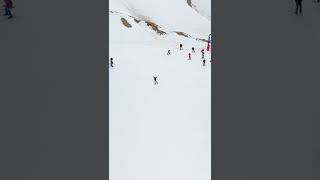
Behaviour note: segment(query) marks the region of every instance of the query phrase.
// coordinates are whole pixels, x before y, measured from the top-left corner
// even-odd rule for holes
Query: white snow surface
[[[195,7],[199,14],[200,14],[209,19],[211,19],[211,1],[209,0],[192,0],[192,3]]]
[[[130,16],[142,18],[146,17],[158,24],[167,32],[177,30],[201,37],[205,39],[210,32],[210,21],[189,7],[184,0],[148,0],[110,0],[110,10],[118,13],[109,13],[110,31],[109,52],[114,61],[114,67],[109,69],[109,111],[110,115],[109,124],[109,164],[110,180],[211,180],[211,75],[210,52],[205,51],[206,66],[202,65],[201,49],[205,49],[207,44],[204,42],[170,33],[163,35],[158,34],[142,22],[137,23]],[[124,18],[133,26],[129,29],[123,25],[120,18]],[[159,84],[154,86],[153,76],[157,76]],[[195,47],[197,53],[191,53],[191,47]],[[179,50],[179,43],[183,43],[183,50]],[[188,60],[188,52],[190,52],[193,60]],[[171,55],[166,55],[168,49],[171,49]]]
[[[186,0],[110,0],[109,4],[110,8],[109,10],[112,11],[121,12],[125,14],[133,16],[139,19],[146,20],[153,22],[157,24],[165,30],[170,32],[173,31],[182,31],[191,35],[195,37],[200,38],[206,39],[211,32],[211,21],[204,16],[197,12],[193,9],[187,4]],[[210,6],[210,0],[198,0],[196,1],[192,1],[201,11],[207,15],[211,15]]]

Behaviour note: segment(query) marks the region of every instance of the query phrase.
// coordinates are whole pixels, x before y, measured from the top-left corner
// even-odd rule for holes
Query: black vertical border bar
[[[106,34],[107,32],[106,38],[107,36],[106,43],[107,46],[105,47],[107,54],[107,67],[106,65],[107,85],[106,100],[107,104],[106,115],[107,117],[105,125],[105,136],[104,134],[106,144],[105,142],[106,149],[105,147],[106,153],[104,154],[105,164],[105,175],[104,179],[109,180],[109,116],[109,104],[110,106],[109,99],[109,26],[110,28],[109,19],[109,0],[107,0],[105,13],[106,21]]]
[[[217,86],[212,88],[213,92],[212,101],[214,111],[212,122],[212,134],[213,180],[282,180],[286,179],[295,180],[305,179],[306,180],[319,179],[320,175],[319,112],[319,83],[315,83],[319,77],[318,54],[315,50],[318,44],[315,29],[318,16],[313,13],[318,9],[311,9],[314,2],[310,1],[303,1],[304,13],[301,17],[293,15],[295,1],[286,1],[287,4],[282,4],[275,0],[268,1],[240,0],[232,1],[214,0],[212,24],[215,36],[214,43],[216,62],[212,71],[212,76],[217,75],[211,79]],[[253,103],[244,102],[249,96],[253,99]],[[246,92],[257,87],[256,94]],[[242,74],[240,87],[240,79],[232,79]],[[245,54],[254,53],[248,59]],[[239,89],[243,93],[234,93]],[[248,46],[240,46],[246,42]],[[215,75],[213,70],[218,70]],[[245,26],[238,29],[236,27]],[[288,22],[289,17],[292,21]]]
[[[1,16],[0,27],[1,40],[0,45],[0,155],[0,180],[108,180],[108,89],[108,13],[108,0],[66,0],[62,1],[42,0],[14,0],[14,18],[9,21]]]
[[[216,110],[215,105],[216,88],[215,84],[216,80],[216,69],[215,71],[216,63],[216,59],[215,54],[216,44],[215,37],[216,39],[215,28],[215,8],[215,4],[216,0],[212,0],[211,3],[211,43],[211,62],[212,60],[211,67],[211,179],[214,180],[216,179],[215,173],[216,165],[216,152],[215,129],[216,125],[215,110]]]

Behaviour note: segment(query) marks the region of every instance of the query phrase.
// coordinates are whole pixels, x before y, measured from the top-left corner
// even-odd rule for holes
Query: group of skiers
[[[201,50],[203,62],[202,60],[203,63],[203,66],[205,66],[206,60],[204,58],[204,52],[205,54],[204,49]],[[188,56],[188,60],[191,60],[191,54],[189,51]],[[167,55],[171,55],[171,50],[168,50],[167,53]],[[181,44],[179,46],[181,51],[182,49],[183,51],[183,45]],[[195,48],[193,47],[191,49],[193,54],[194,52],[195,54]]]
[[[201,50],[203,62],[203,66],[205,66],[206,60],[204,58],[204,49]],[[110,67],[113,68],[114,66],[113,58],[111,56],[110,61]],[[158,85],[157,76],[153,76],[154,84],[157,85],[157,83]],[[171,55],[171,50],[168,50],[167,53],[167,55]],[[181,44],[179,46],[181,51],[182,49],[183,51],[183,45]],[[192,47],[192,53],[195,53],[195,49],[196,48]],[[189,58],[187,59],[191,60],[191,53],[189,53],[188,56]]]
[[[5,11],[4,16],[8,16],[8,19],[14,18],[13,17],[11,10],[13,7],[14,9],[12,0],[4,0],[4,7]]]

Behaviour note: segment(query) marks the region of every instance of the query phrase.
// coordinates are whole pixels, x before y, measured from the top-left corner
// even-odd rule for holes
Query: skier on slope
[[[168,50],[167,55],[171,55],[170,52],[172,51]]]
[[[195,49],[196,48],[192,47],[192,53],[195,53]]]
[[[302,0],[295,0],[296,4],[296,8],[295,13],[296,15],[300,14],[301,16],[302,12]]]
[[[188,56],[188,60],[191,60],[191,53],[189,53]]]
[[[202,56],[203,59],[204,57],[204,49],[201,50]]]
[[[8,19],[14,18],[13,17],[12,13],[10,9],[13,7],[12,2],[11,0],[4,0],[5,6],[4,4],[5,9],[5,13],[4,16],[9,16]]]
[[[205,64],[206,60],[204,58],[203,60],[203,66],[205,66]]]
[[[152,77],[154,78],[154,84],[157,85],[158,84],[157,80],[157,76]]]
[[[110,58],[110,66],[113,67],[114,67],[113,64],[113,58]]]
[[[207,47],[207,51],[211,50],[210,49],[210,43],[208,43]]]
[[[182,44],[180,44],[180,50],[184,49],[182,48]]]

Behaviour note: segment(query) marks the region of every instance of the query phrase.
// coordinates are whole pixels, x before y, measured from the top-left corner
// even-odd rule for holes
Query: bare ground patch
[[[192,7],[192,1],[191,0],[187,0],[187,4],[191,7]]]
[[[204,39],[197,38],[196,40],[202,41],[208,43],[208,40]]]
[[[128,27],[126,28],[131,28],[132,26],[125,18],[121,18],[121,20],[124,26]]]
[[[183,36],[188,38],[189,36],[187,33],[175,31],[175,33],[181,36]]]
[[[147,25],[148,26],[149,26],[155,31],[159,34],[162,35],[167,33],[165,32],[161,30],[160,30],[158,25],[150,21],[145,21]]]
[[[206,42],[207,44],[208,40],[201,38],[197,38],[193,37],[190,35],[184,32],[176,31],[175,32],[175,33],[181,36],[183,36],[187,38],[191,38],[196,40]]]
[[[130,15],[127,15],[128,16],[133,19],[136,23],[140,23],[142,21],[146,23],[148,27],[149,26],[153,30],[160,35],[168,34],[167,33],[167,32],[160,30],[160,26],[153,22],[149,20],[141,19],[138,18]],[[200,38],[197,38],[193,37],[187,33],[180,31],[171,31],[173,32],[180,36],[186,37],[187,38],[191,38],[199,41],[208,42],[208,40]],[[121,21],[125,27],[130,28],[133,26],[125,19],[126,18],[121,17]],[[114,11],[110,11],[110,13],[120,14],[122,15],[126,15],[122,13]],[[191,0],[187,0],[187,2],[191,3]]]
[[[135,18],[134,17],[134,21],[137,23],[140,23],[141,20],[139,20]]]

